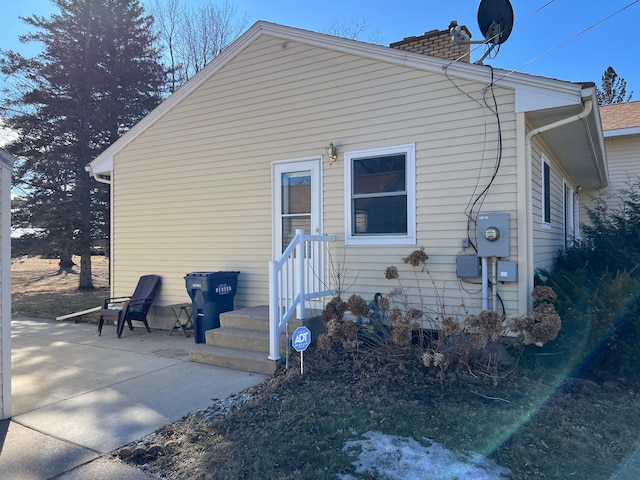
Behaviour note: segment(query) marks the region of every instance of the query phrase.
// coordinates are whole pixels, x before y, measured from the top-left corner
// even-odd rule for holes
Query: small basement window
[[[346,244],[357,245],[374,244],[416,244],[415,197],[415,144],[345,153],[346,228]]]

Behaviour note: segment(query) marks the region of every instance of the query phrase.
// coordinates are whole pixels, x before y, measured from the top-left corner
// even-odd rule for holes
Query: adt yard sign
[[[296,351],[300,352],[301,363],[300,364],[300,370],[302,376],[304,372],[304,352],[311,343],[311,333],[309,329],[305,326],[300,326],[294,331],[292,339],[292,345]]]
[[[292,339],[292,346],[296,351],[301,352],[307,349],[311,342],[311,333],[309,329],[305,326],[300,326],[294,331]]]

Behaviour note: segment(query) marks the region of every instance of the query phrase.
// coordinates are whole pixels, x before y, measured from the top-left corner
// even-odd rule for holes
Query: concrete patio
[[[102,336],[97,336],[97,326],[90,324],[17,317],[12,322],[12,394],[13,416],[11,421],[0,421],[0,479],[95,478],[150,478],[146,474],[111,458],[108,453],[190,413],[208,407],[214,400],[228,397],[262,381],[266,376],[189,362],[189,352],[194,346],[194,337],[185,337],[178,331],[169,336],[169,331],[155,330],[149,334],[142,326],[125,332],[119,340],[116,336],[115,326],[104,326]]]

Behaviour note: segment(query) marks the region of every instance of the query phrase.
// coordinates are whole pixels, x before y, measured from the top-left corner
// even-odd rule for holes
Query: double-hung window
[[[361,244],[416,244],[415,192],[415,144],[410,144],[383,148],[345,153],[346,230],[345,242],[352,245]]]

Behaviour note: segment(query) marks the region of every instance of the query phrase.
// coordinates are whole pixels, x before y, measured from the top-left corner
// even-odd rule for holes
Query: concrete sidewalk
[[[189,350],[195,346],[193,337],[183,337],[180,332],[154,331],[150,333],[141,326],[132,331],[126,328],[121,339],[116,338],[115,326],[104,326],[102,336],[98,337],[96,325],[27,318],[12,320],[12,394],[13,416],[11,421],[0,421],[0,478],[4,480],[61,478],[131,479],[152,478],[146,474],[111,458],[106,454],[190,413],[208,407],[216,399],[225,398],[262,381],[266,376],[189,362]]]

